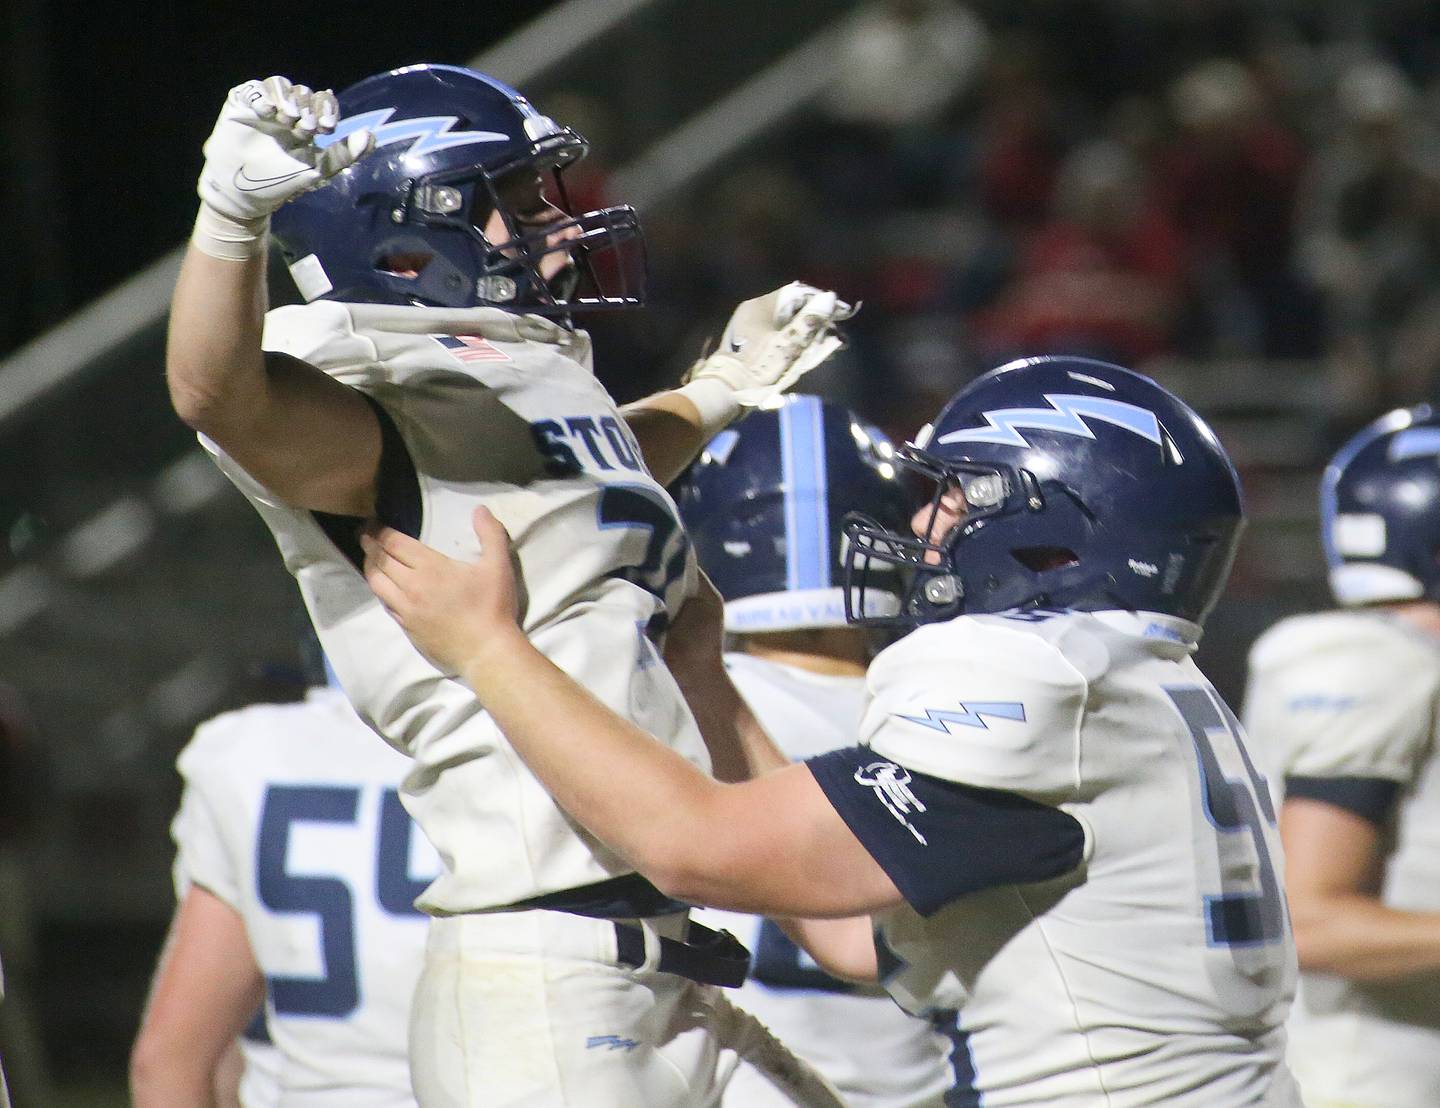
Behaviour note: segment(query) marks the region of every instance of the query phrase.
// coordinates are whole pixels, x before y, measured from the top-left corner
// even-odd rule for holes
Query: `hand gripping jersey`
[[[248,1106],[283,1104],[297,1108],[413,1108],[406,1041],[411,999],[422,966],[427,920],[411,902],[438,869],[438,858],[399,803],[398,786],[407,760],[374,738],[338,691],[317,688],[302,703],[256,706],[222,715],[199,727],[177,763],[186,785],[172,831],[177,847],[175,879],[178,896],[195,883],[233,907],[243,918],[252,951],[267,980],[266,1020],[270,1050],[248,1039],[241,1100]]]
[[[1370,819],[1382,828],[1386,861],[1380,897],[1392,909],[1440,912],[1440,756],[1436,747],[1440,720],[1440,643],[1402,620],[1378,612],[1338,611],[1288,618],[1264,634],[1252,648],[1245,724],[1285,778],[1285,794],[1323,800]],[[1425,974],[1388,982],[1360,982],[1318,973],[1304,973],[1290,1022],[1289,1060],[1308,1100],[1388,1108],[1418,1108],[1440,1104],[1440,974]]]
[[[1237,722],[1190,658],[1199,629],[1173,617],[1117,612],[1023,612],[959,618],[918,628],[880,654],[871,665],[861,748],[810,761],[813,772],[843,817],[896,883],[908,902],[879,916],[882,980],[904,1008],[950,1022],[956,1083],[946,1104],[1206,1108],[1300,1103],[1283,1061],[1283,1023],[1294,987],[1294,951],[1282,896],[1281,861],[1266,790],[1246,752]]]
[[[759,917],[707,909],[697,914],[704,923],[729,929],[752,951],[751,976],[732,998],[738,1006],[754,1014],[796,1053],[816,1067],[854,1108],[914,1108],[938,1104],[951,1083],[946,1040],[924,1020],[907,1015],[881,990],[839,981],[822,972],[773,922]],[[736,652],[725,658],[732,679],[769,734],[792,757],[801,759],[855,743],[864,702],[864,678],[822,675]],[[788,1104],[761,1075],[742,1068],[727,1087],[723,1105],[741,1108]]]
[[[693,580],[693,559],[670,498],[650,476],[613,402],[593,374],[588,337],[539,318],[484,308],[462,310],[317,302],[270,312],[264,345],[310,362],[373,400],[387,434],[379,485],[380,517],[453,557],[474,557],[473,508],[483,502],[501,520],[514,540],[527,599],[523,623],[536,647],[614,710],[708,769],[708,758],[692,717],[653,642]],[[332,522],[283,505],[222,455],[219,463],[263,515],[300,586],[322,644],[351,700],[368,723],[415,760],[403,786],[406,806],[444,858],[445,872],[420,900],[423,909],[439,915],[479,910],[628,873],[630,868],[562,814],[463,685],[428,664],[371,594],[354,563],[326,533]]]

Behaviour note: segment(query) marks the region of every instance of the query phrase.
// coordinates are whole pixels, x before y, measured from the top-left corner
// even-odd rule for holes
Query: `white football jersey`
[[[869,697],[854,774],[817,780],[874,854],[869,821],[895,850],[877,855],[908,901],[880,915],[882,979],[903,1007],[950,1023],[957,1081],[947,1104],[1204,1108],[1299,1104],[1284,1062],[1284,1021],[1294,988],[1295,956],[1282,894],[1281,857],[1266,788],[1247,756],[1238,723],[1190,658],[1199,629],[1174,618],[1127,613],[1017,612],[924,625],[882,652],[868,670]],[[986,832],[1016,810],[1036,828],[1065,823],[1083,842],[1049,880],[1017,875],[1044,872],[1046,843]],[[943,822],[942,796],[959,797],[955,823]],[[1021,802],[978,790],[1005,790]]]
[[[952,1082],[946,1040],[925,1020],[905,1014],[879,987],[869,989],[830,978],[772,922],[753,916],[705,908],[694,916],[712,927],[724,927],[741,939],[752,952],[751,978],[730,996],[738,1006],[754,1014],[796,1053],[816,1067],[854,1108],[914,1108],[938,1104]],[[768,733],[787,754],[798,760],[855,743],[865,699],[864,678],[821,675],[740,653],[726,655],[726,665],[735,684]],[[742,1068],[728,1086],[722,1104],[736,1108],[786,1103],[767,1080]]]
[[[243,918],[252,950],[267,980],[266,1025],[275,1054],[255,1056],[250,1046],[241,1094],[246,1105],[412,1108],[406,1045],[411,999],[421,968],[428,921],[412,902],[439,870],[439,859],[399,803],[398,786],[408,762],[372,734],[337,690],[316,689],[301,703],[254,706],[217,717],[199,727],[177,762],[185,785],[172,833],[178,848],[174,871],[178,896],[195,883],[233,907]]]
[[[613,709],[708,770],[708,757],[688,707],[653,643],[694,580],[693,556],[670,497],[651,477],[615,405],[592,372],[588,337],[540,318],[485,308],[458,310],[317,302],[270,312],[265,347],[301,358],[366,394],[386,413],[405,450],[387,449],[387,464],[407,453],[415,476],[399,471],[398,483],[418,495],[420,541],[463,560],[477,555],[472,508],[487,505],[513,536],[525,591],[524,626],[537,648]],[[427,663],[373,596],[355,566],[332,541],[314,514],[285,507],[222,454],[221,466],[255,505],[275,535],[288,569],[296,576],[326,653],[360,715],[414,762],[404,784],[404,803],[444,858],[445,870],[420,901],[427,912],[454,913],[484,909],[629,873],[631,868],[563,814],[462,684]],[[389,468],[380,477],[382,511],[398,480]]]
[[[1251,650],[1246,727],[1284,778],[1308,778],[1311,784],[1364,778],[1396,783],[1398,791],[1381,838],[1386,859],[1380,897],[1396,910],[1440,912],[1440,672],[1440,642],[1401,620],[1380,612],[1337,611],[1287,618],[1265,633]],[[1376,1108],[1432,1108],[1440,1103],[1440,972],[1386,982],[1353,981],[1327,974],[1305,973],[1290,1022],[1290,1064],[1308,1099]]]

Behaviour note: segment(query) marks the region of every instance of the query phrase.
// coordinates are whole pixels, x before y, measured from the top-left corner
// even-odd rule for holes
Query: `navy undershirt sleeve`
[[[978,788],[909,771],[858,745],[808,759],[806,764],[838,813],[916,911],[927,917],[959,897],[996,886],[1041,882],[1069,873],[1083,862],[1085,834],[1079,821],[1064,811],[1006,791]]]
[[[1339,777],[1287,776],[1285,780],[1285,798],[1305,798],[1325,802],[1352,813],[1382,828],[1388,821],[1400,792],[1400,783],[1387,778],[1350,776]]]

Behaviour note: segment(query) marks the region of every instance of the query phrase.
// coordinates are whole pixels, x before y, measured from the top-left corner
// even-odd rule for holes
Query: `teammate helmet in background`
[[[1041,357],[1011,362],[980,377],[953,397],[913,444],[898,449],[897,461],[936,484],[928,518],[933,521],[947,492],[962,491],[967,509],[962,521],[931,543],[858,516],[848,519],[847,603],[858,622],[879,622],[867,613],[866,593],[876,568],[905,567],[909,581],[896,622],[914,625],[958,616],[1032,607],[1084,610],[1131,609],[1203,621],[1224,586],[1243,525],[1242,497],[1236,472],[1214,433],[1192,410],[1156,382],[1118,366],[1081,357]]]
[[[1329,584],[1338,603],[1350,605],[1418,599],[1440,600],[1440,428],[1440,417],[1429,405],[1389,412],[1352,437],[1337,453],[1324,471],[1320,493],[1323,541],[1329,568]]]
[[[912,507],[893,462],[894,450],[887,438],[843,407],[812,396],[789,395],[772,408],[759,409],[712,439],[684,478],[676,499],[700,562],[724,598],[726,630],[739,634],[846,625],[842,580],[842,520],[848,511],[860,510],[892,527],[904,527]],[[893,613],[899,597],[893,581],[877,581],[871,602]]]
[[[304,298],[457,307],[482,305],[559,315],[582,309],[633,306],[643,302],[644,254],[637,216],[629,206],[608,207],[540,228],[522,226],[500,193],[503,181],[554,176],[549,201],[568,213],[562,171],[585,156],[589,146],[581,136],[541,114],[518,92],[487,76],[459,67],[423,63],[371,76],[338,93],[341,122],[323,145],[365,128],[375,133],[375,149],[324,185],[289,202],[272,216],[272,232]],[[538,268],[544,254],[563,247],[576,261],[547,282]],[[509,241],[488,243],[481,229],[497,208],[503,216]],[[563,230],[571,236],[561,247],[547,248],[547,236]]]

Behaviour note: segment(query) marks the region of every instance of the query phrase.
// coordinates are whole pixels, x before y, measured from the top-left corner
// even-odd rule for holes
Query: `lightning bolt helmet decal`
[[[930,509],[915,516],[915,529],[884,529],[865,519],[847,520],[847,601],[855,622],[881,623],[863,614],[865,595],[882,572],[900,567],[908,583],[899,616],[888,622],[903,626],[987,613],[1028,614],[1042,609],[1123,610],[1171,616],[1197,624],[1205,618],[1225,583],[1244,522],[1239,478],[1216,434],[1184,402],[1152,379],[1113,364],[1082,357],[1054,355],[1021,359],[992,370],[960,390],[928,423],[929,430],[896,452],[896,461],[931,485]],[[966,703],[960,712],[931,712],[912,721],[929,728],[988,727],[978,704]],[[1410,450],[1431,449],[1432,442],[1415,439]]]
[[[1070,394],[1047,394],[1044,398],[1051,408],[1006,408],[982,413],[989,426],[957,430],[942,434],[935,441],[941,445],[962,442],[1002,444],[1030,448],[1030,443],[1018,432],[1021,427],[1093,439],[1094,433],[1085,422],[1087,418],[1117,426],[1158,444],[1162,441],[1159,421],[1154,412],[1127,402],[1107,398]]]

